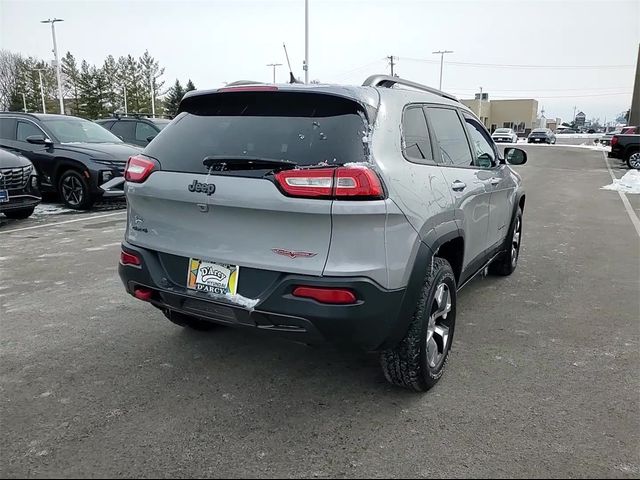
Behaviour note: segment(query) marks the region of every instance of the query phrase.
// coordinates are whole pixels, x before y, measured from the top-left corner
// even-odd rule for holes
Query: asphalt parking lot
[[[312,348],[224,327],[207,334],[184,331],[166,321],[158,311],[126,295],[115,272],[125,216],[122,205],[106,205],[91,213],[40,214],[20,223],[0,218],[0,474],[4,477],[122,477],[442,477],[639,477],[640,469],[640,238],[618,193],[599,189],[612,181],[602,152],[583,148],[526,146],[530,162],[519,168],[528,192],[521,263],[512,278],[478,278],[460,293],[454,349],[447,373],[435,389],[423,396],[389,387],[380,373],[375,356],[337,350],[329,346]],[[617,178],[627,171],[618,160],[609,161]],[[633,212],[640,216],[640,197],[628,195]]]

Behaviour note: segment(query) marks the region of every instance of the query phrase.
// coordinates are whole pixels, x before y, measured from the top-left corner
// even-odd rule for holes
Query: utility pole
[[[61,74],[61,69],[58,54],[56,38],[55,33],[55,23],[63,21],[65,20],[55,18],[41,21],[41,23],[49,23],[51,24],[53,43],[53,50],[56,66],[58,89],[60,108],[60,114],[64,115],[64,105],[62,89]]]
[[[275,85],[276,81],[276,67],[281,66],[283,65],[279,63],[270,63],[272,64],[267,64],[268,67],[272,67],[273,69],[273,82]]]
[[[395,64],[394,59],[397,58],[392,55],[388,56],[387,59],[389,59],[390,63],[390,72],[391,76],[394,76],[394,68]]]
[[[442,51],[435,51],[431,53],[436,54],[437,54],[441,55],[440,76],[439,88],[441,91],[442,87],[443,70],[444,56],[445,54],[454,53],[453,51],[444,50]]]
[[[155,118],[155,96],[154,81],[153,74],[151,74],[150,77],[150,83],[151,101],[152,113],[152,117]]]
[[[480,119],[481,123],[485,124],[482,118],[482,93],[483,89],[484,88],[480,87],[480,91],[479,108],[479,113],[478,115]]]
[[[45,98],[44,93],[42,75],[42,71],[45,69],[35,69],[38,71],[39,75],[39,80],[41,96],[43,112],[43,114],[46,114],[46,109]]]
[[[124,99],[124,105],[125,115],[129,114],[128,113],[127,106],[127,94],[126,85],[123,85]]]
[[[573,122],[575,126],[576,115],[576,112],[577,106],[574,106],[573,117]]]
[[[305,0],[305,58],[303,67],[305,74],[305,84],[309,84],[309,0]]]
[[[23,103],[23,108],[25,113],[27,113],[26,97],[24,93],[22,93]]]

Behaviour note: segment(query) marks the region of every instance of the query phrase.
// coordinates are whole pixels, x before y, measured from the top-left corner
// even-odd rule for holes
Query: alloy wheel
[[[629,158],[629,166],[632,168],[636,169],[640,169],[640,152],[634,152]]]
[[[449,342],[451,323],[451,318],[448,318],[452,307],[452,300],[451,293],[447,284],[443,282],[438,285],[433,301],[427,329],[426,344],[426,354],[428,366],[433,370],[439,369],[444,361],[449,346]]]
[[[74,175],[68,175],[63,179],[62,184],[62,193],[65,201],[69,204],[73,206],[77,206],[81,204],[84,198],[84,188],[82,182]]]
[[[511,259],[512,267],[515,268],[518,260],[520,244],[521,240],[521,220],[519,216],[515,219],[515,223],[512,239],[511,254]]]

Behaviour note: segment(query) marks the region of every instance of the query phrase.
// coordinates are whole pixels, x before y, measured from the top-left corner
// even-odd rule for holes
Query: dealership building
[[[476,94],[475,99],[464,99],[460,101],[472,110],[482,121],[487,128],[492,132],[498,128],[512,128],[518,133],[523,134],[527,134],[533,129],[538,127],[538,101],[534,99],[519,99],[489,100],[488,94],[484,93],[482,94]]]

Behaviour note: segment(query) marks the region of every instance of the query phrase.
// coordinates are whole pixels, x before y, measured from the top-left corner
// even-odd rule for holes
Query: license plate
[[[0,203],[5,203],[9,201],[9,195],[8,190],[0,190]]]
[[[239,266],[215,263],[191,258],[189,261],[187,287],[189,289],[209,293],[224,295],[228,294],[233,295],[237,295],[237,289],[239,273]]]

